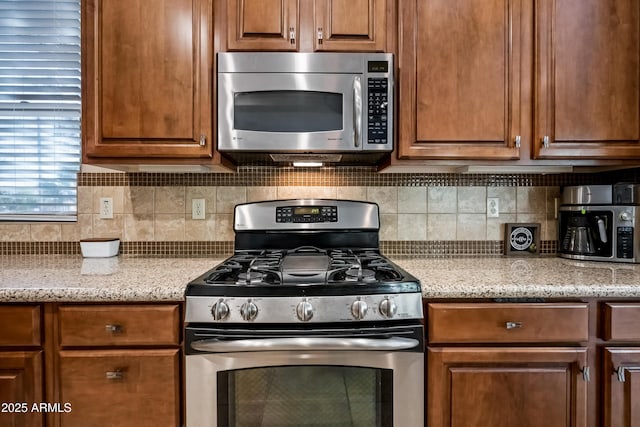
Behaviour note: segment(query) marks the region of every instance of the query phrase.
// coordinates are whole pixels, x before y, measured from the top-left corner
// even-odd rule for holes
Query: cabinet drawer
[[[604,340],[635,341],[640,341],[640,303],[604,303]]]
[[[11,305],[2,305],[0,308],[0,325],[11,325],[11,327],[6,327],[0,328],[0,346],[37,346],[41,345],[41,315],[40,306],[36,305],[15,306]]]
[[[62,402],[68,402],[72,405],[69,412],[61,414],[61,425],[66,427],[75,426],[180,426],[179,367],[179,349],[147,349],[145,350],[69,350],[60,352],[60,398]]]
[[[531,304],[521,303],[508,304],[496,303],[429,303],[428,308],[428,330],[430,343],[513,343],[526,342],[530,343],[569,342],[583,342],[588,340],[588,305],[583,303],[535,303]]]
[[[108,305],[86,306],[63,306],[59,308],[60,346],[103,346],[126,345],[179,345],[180,327],[180,316],[179,305]]]

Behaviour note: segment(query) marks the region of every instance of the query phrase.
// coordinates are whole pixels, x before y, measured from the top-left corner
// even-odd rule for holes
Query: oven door
[[[218,148],[222,151],[287,152],[338,152],[362,150],[362,83],[360,74],[262,73],[219,73],[218,124]]]
[[[187,330],[186,383],[186,427],[305,426],[422,427],[424,423],[424,356],[421,326],[413,326],[390,332],[377,329],[316,331],[308,333],[284,334],[278,331],[251,331],[250,336],[242,331],[226,331],[221,335]]]

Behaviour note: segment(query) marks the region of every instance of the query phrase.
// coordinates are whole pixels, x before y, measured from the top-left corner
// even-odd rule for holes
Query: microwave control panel
[[[388,140],[388,89],[389,87],[388,78],[384,77],[368,77],[368,127],[367,132],[369,144],[386,144]]]

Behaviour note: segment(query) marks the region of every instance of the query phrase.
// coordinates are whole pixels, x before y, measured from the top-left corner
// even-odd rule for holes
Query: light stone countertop
[[[122,256],[100,259],[84,259],[78,255],[17,255],[13,256],[0,256],[0,302],[24,302],[179,301],[184,299],[184,287],[190,280],[202,274],[220,262],[222,258],[207,257],[175,258]],[[421,280],[424,296],[430,298],[581,298],[587,297],[640,298],[640,265],[574,261],[552,257],[530,258],[484,257],[394,257],[393,261]]]

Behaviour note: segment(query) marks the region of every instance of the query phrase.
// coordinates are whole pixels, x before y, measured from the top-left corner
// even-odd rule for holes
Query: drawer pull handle
[[[108,324],[104,326],[106,331],[111,333],[114,334],[122,333],[123,332],[123,328],[122,325],[116,324]]]
[[[124,377],[124,371],[118,369],[114,371],[107,371],[106,374],[106,379],[109,380],[122,380]]]
[[[522,323],[520,322],[515,322],[507,321],[505,325],[506,329],[513,329],[522,328]]]
[[[616,372],[618,381],[622,383],[626,382],[625,373],[625,368],[621,366],[618,367],[618,368],[613,371]]]

